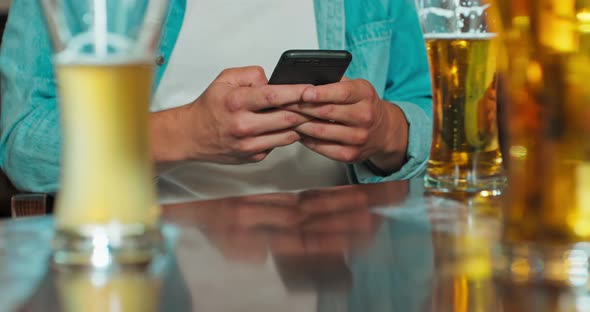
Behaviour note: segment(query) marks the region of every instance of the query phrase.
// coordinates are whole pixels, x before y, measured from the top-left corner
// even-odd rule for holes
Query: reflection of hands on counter
[[[180,270],[190,277],[186,282],[195,302],[199,302],[204,311],[325,311],[323,298],[337,296],[343,300],[350,290],[353,278],[347,262],[349,254],[364,253],[367,246],[371,245],[384,218],[371,212],[371,208],[402,200],[408,192],[408,182],[393,182],[385,184],[341,187],[292,193],[280,193],[240,197],[164,206],[163,221],[171,221],[184,227],[177,243],[183,246],[178,252]]]
[[[398,196],[405,196],[407,188],[400,187],[386,198],[372,197],[372,191],[383,185],[369,185],[365,186],[347,186],[322,190],[313,190],[296,193],[281,193],[228,198],[224,199],[167,206],[164,212],[164,218],[173,218],[176,222],[189,221],[197,225],[210,241],[228,259],[250,262],[265,262],[269,250],[276,255],[292,256],[313,255],[341,255],[348,251],[359,248],[370,240],[380,224],[381,217],[371,212],[370,207],[384,204]]]

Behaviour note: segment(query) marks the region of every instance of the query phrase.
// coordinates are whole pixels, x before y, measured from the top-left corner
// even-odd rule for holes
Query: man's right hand
[[[185,106],[152,114],[151,121],[152,149],[156,161],[193,160],[226,164],[241,164],[261,161],[276,147],[287,146],[302,139],[294,128],[308,121],[309,117],[290,111],[269,109],[300,102],[304,91],[309,85],[269,85],[263,69],[259,67],[245,67],[225,70],[214,80],[203,94],[193,102]]]

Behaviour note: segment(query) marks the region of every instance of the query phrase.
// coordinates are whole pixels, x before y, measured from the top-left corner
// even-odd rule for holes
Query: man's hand
[[[408,124],[402,111],[395,105],[380,99],[372,85],[367,80],[345,80],[338,83],[307,88],[302,95],[303,104],[287,105],[287,110],[315,118],[298,126],[294,129],[303,136],[302,143],[312,150],[334,160],[351,163],[369,160],[385,172],[393,172],[399,169],[405,162],[408,139]]]
[[[153,114],[152,123],[153,151],[157,161],[167,161],[188,159],[225,164],[238,164],[262,161],[275,147],[286,146],[301,140],[301,135],[293,129],[311,119],[296,112],[281,110],[264,110],[302,101],[302,93],[309,85],[292,85],[270,86],[261,67],[245,67],[224,70],[202,95],[191,104],[172,110]]]

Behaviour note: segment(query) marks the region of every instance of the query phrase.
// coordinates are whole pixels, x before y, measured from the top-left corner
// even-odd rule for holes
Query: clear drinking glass
[[[488,12],[490,4],[483,0],[416,0],[417,6],[426,42],[430,64],[433,87],[433,139],[425,183],[426,188],[432,192],[475,192],[488,191],[496,193],[501,191],[506,182],[498,140],[498,135],[495,76],[496,72],[497,46],[496,34],[490,31]]]
[[[63,149],[61,185],[56,202],[56,230],[53,259],[58,264],[105,266],[113,262],[132,263],[148,261],[160,245],[161,237],[158,224],[159,214],[154,188],[148,134],[149,107],[152,85],[154,54],[160,33],[161,22],[168,3],[163,0],[40,0],[46,19],[54,50],[53,60],[58,88],[58,99],[62,122]]]

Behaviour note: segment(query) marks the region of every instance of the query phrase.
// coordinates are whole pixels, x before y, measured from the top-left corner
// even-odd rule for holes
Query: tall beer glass
[[[54,50],[53,62],[59,91],[58,99],[62,122],[63,150],[61,184],[56,205],[56,234],[54,242],[54,261],[59,264],[71,264],[105,266],[113,262],[146,262],[157,248],[160,238],[158,223],[159,210],[156,204],[148,137],[148,109],[151,91],[153,54],[159,37],[160,24],[167,6],[164,0],[40,0],[46,19]]]
[[[433,139],[425,183],[428,190],[434,192],[475,192],[488,191],[493,193],[501,191],[506,181],[503,171],[502,158],[498,142],[498,137],[495,81],[497,50],[496,35],[488,30],[488,9],[490,5],[484,0],[416,0],[429,56],[433,86]]]
[[[590,227],[590,0],[497,0],[496,7],[500,15],[503,39],[508,55],[509,119],[509,177],[510,185],[505,212],[504,248],[508,273],[517,280],[528,280],[536,278],[579,285],[589,285]]]

